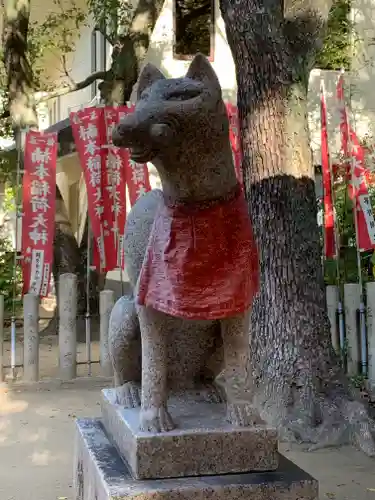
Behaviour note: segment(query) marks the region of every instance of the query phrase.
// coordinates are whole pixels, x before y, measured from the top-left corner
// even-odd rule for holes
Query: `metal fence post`
[[[339,299],[339,290],[337,286],[331,285],[326,286],[326,293],[327,311],[331,326],[331,338],[333,347],[336,352],[340,354],[340,343],[339,334],[337,326],[337,315]]]
[[[76,360],[77,350],[77,334],[76,330],[77,324],[76,318],[77,314],[77,279],[76,275],[67,273],[60,275],[58,287],[59,291],[59,369],[60,379],[65,380],[71,380],[76,378],[77,370],[77,364]]]
[[[104,290],[100,292],[100,302],[99,306],[100,314],[100,364],[102,375],[109,377],[113,375],[112,363],[109,354],[108,338],[109,330],[109,323],[110,315],[114,305],[114,290]]]
[[[358,375],[359,369],[360,357],[358,319],[358,311],[360,307],[361,289],[359,283],[350,283],[344,285],[344,297],[345,317],[347,348],[348,349],[347,356],[347,370],[349,376]]]
[[[26,294],[23,299],[24,319],[24,335],[23,378],[25,382],[34,382],[39,380],[39,300],[39,296],[32,294]]]

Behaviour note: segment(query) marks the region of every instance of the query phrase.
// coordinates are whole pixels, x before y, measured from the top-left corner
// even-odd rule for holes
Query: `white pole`
[[[90,259],[91,245],[91,237],[90,222],[88,212],[87,214],[87,251],[86,274],[86,308],[85,325],[85,329],[86,337],[85,335],[86,351],[86,360],[88,368],[88,376],[91,376],[92,371],[91,368],[91,328],[90,305],[90,265],[91,257]]]
[[[63,380],[71,380],[76,378],[77,370],[76,358],[77,350],[76,320],[77,310],[77,276],[69,273],[66,273],[59,276],[59,366],[60,378]]]
[[[23,301],[24,313],[24,366],[23,377],[25,382],[33,382],[38,381],[39,377],[39,330],[38,326],[39,312],[39,296],[32,294],[25,294]]]

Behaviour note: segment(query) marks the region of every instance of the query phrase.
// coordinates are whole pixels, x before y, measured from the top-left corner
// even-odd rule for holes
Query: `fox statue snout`
[[[132,156],[136,156],[141,151],[149,150],[155,152],[158,148],[167,146],[173,139],[175,135],[175,131],[170,125],[162,123],[154,123],[150,120],[144,121],[139,120],[137,111],[125,116],[113,132],[113,142],[115,146],[130,148]]]

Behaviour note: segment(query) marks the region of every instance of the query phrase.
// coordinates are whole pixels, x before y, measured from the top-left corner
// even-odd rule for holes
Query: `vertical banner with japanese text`
[[[375,247],[375,222],[366,180],[367,169],[365,167],[365,154],[364,149],[360,143],[358,138],[354,131],[349,128],[351,150],[349,153],[352,158],[351,163],[352,163],[350,183],[348,187],[350,196],[357,210],[358,240],[358,246],[360,251],[366,251]]]
[[[91,223],[91,228],[99,256],[101,270],[106,269],[107,265],[104,244],[104,238],[103,215],[104,211],[103,188],[102,183],[103,145],[106,142],[104,120],[103,116],[104,110],[101,108],[90,107],[70,114],[70,118],[73,135],[80,161],[84,174],[86,183],[88,204],[88,212]]]
[[[336,251],[334,211],[332,191],[333,187],[332,182],[333,174],[331,170],[328,141],[327,122],[327,113],[324,89],[323,84],[321,84],[320,94],[321,106],[321,157],[322,167],[323,189],[324,215],[324,256],[327,258],[335,258],[337,253]]]
[[[104,244],[105,248],[107,265],[106,270],[111,270],[121,266],[123,261],[123,247],[124,233],[126,218],[126,187],[125,170],[128,159],[128,153],[127,149],[115,147],[112,140],[113,127],[117,126],[119,119],[119,108],[109,107],[104,107],[104,114],[106,137],[106,144],[104,145],[102,179],[103,190],[104,218],[103,222],[104,228]]]
[[[23,294],[30,293],[44,297],[48,295],[53,259],[53,247],[55,219],[56,173],[57,151],[57,133],[46,133],[35,131],[31,131],[26,134],[24,161],[23,192],[22,243]]]
[[[230,140],[232,151],[234,165],[237,179],[241,186],[243,187],[242,157],[239,122],[238,115],[238,110],[236,106],[230,103],[227,103],[226,106],[230,126],[229,131]]]
[[[341,74],[337,83],[336,94],[340,115],[340,124],[341,148],[345,158],[348,163],[349,181],[348,187],[349,195],[353,202],[353,206],[357,214],[357,223],[358,237],[357,246],[360,251],[364,251],[369,250],[375,247],[375,222],[370,200],[366,179],[369,175],[365,165],[365,152],[356,134],[349,125],[347,111],[344,96],[344,78]]]

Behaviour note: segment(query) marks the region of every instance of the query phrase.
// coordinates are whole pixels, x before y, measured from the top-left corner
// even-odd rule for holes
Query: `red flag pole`
[[[324,205],[325,219],[325,224],[327,220],[332,224],[332,235],[327,234],[328,232],[326,227],[325,230],[325,257],[331,257],[335,258],[338,264],[338,234],[337,223],[335,215],[335,199],[333,185],[334,187],[333,169],[332,171],[331,156],[329,150],[327,126],[326,100],[324,82],[321,78],[320,92],[321,90],[321,128],[322,134],[321,143],[322,141],[321,147],[323,174],[323,179],[324,197],[325,201]],[[339,285],[339,266],[337,266],[337,280]]]
[[[321,152],[322,154],[322,167],[324,168],[324,161],[328,163],[329,178],[325,180],[329,182],[330,194],[332,207],[333,227],[334,249],[336,264],[336,283],[338,290],[338,307],[339,329],[339,344],[341,349],[344,349],[345,335],[345,331],[343,315],[343,310],[342,291],[340,285],[340,265],[339,240],[339,233],[335,209],[334,177],[328,141],[326,97],[325,90],[324,81],[322,78],[320,87],[321,95],[321,115],[322,137]],[[323,182],[323,188],[327,188],[324,184],[328,184]],[[323,158],[323,154],[326,154],[326,159]],[[324,152],[324,141],[326,150]],[[325,251],[327,247],[325,243]]]

